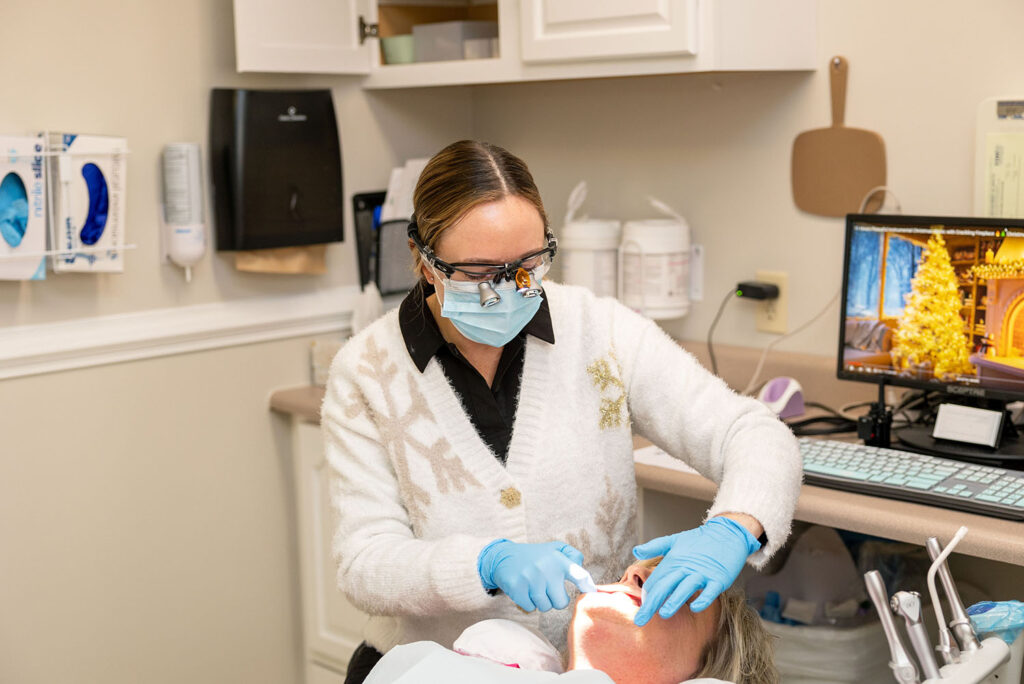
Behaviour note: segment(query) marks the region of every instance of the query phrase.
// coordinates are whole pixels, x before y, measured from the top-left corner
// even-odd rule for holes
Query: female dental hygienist
[[[735,580],[746,561],[760,566],[786,540],[801,481],[801,462],[795,439],[783,423],[756,400],[736,395],[650,321],[609,298],[596,298],[589,290],[543,281],[557,249],[539,194],[526,164],[499,146],[461,140],[431,158],[416,186],[410,240],[420,280],[400,306],[355,335],[334,359],[322,409],[326,453],[334,478],[332,495],[339,522],[335,540],[339,585],[351,602],[371,616],[345,682],[360,683],[383,653],[398,644],[426,640],[448,647],[467,626],[486,618],[508,618],[539,630],[556,646],[564,649],[568,619],[566,581],[586,587],[575,566],[584,566],[598,583],[612,581],[630,558],[665,557],[644,585],[645,598],[634,622],[639,630],[655,615],[668,619],[694,597],[686,610],[701,611]],[[702,526],[634,547],[636,495],[632,434],[639,433],[720,485]]]

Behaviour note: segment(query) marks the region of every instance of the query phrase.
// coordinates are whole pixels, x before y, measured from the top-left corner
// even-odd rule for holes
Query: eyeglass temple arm
[[[423,257],[432,267],[436,268],[446,275],[451,276],[455,270],[452,266],[441,260],[437,257],[433,250],[423,243],[419,235],[418,226],[415,220],[411,220],[409,224],[407,234]]]

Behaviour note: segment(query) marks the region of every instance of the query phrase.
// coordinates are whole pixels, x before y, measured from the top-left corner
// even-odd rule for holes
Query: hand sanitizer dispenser
[[[250,90],[214,89],[212,93],[210,123],[210,154],[217,251],[258,249],[343,241],[343,192],[340,144],[331,90]]]
[[[201,157],[199,145],[195,143],[172,143],[164,147],[162,158],[163,202],[163,227],[162,252],[165,259],[185,269],[186,282],[191,282],[191,269],[204,255],[206,248],[201,169]]]

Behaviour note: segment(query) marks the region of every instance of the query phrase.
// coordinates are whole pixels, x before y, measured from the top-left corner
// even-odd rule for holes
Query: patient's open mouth
[[[635,606],[639,607],[642,602],[641,596],[625,589],[622,585],[609,585],[606,587],[599,586],[598,591],[602,593],[611,594],[621,594],[626,596]]]

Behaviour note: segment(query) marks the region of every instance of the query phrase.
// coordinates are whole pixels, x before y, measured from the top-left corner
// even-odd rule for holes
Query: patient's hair
[[[716,678],[739,684],[779,684],[780,676],[774,664],[774,638],[764,627],[757,613],[747,602],[743,590],[732,588],[719,595],[720,615],[716,630],[710,639],[701,657],[701,665],[691,678]]]

